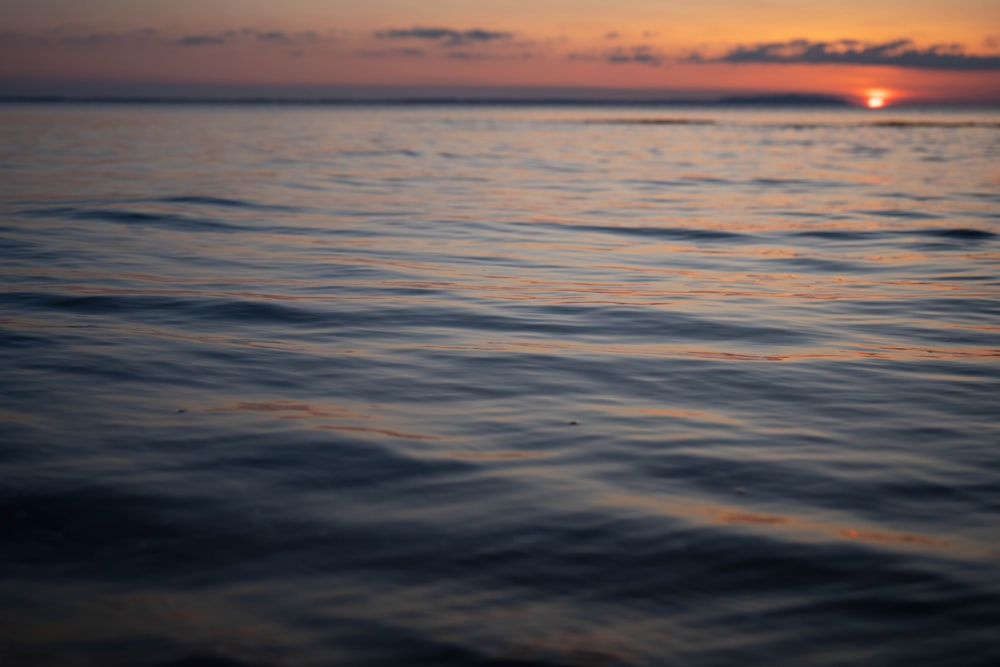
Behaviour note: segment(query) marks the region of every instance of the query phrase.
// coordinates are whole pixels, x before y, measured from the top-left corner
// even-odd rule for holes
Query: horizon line
[[[102,95],[64,94],[42,95],[6,95],[0,92],[0,104],[83,104],[214,105],[229,106],[252,105],[295,106],[570,106],[694,107],[699,106],[724,107],[775,107],[865,109],[863,103],[852,101],[850,97],[799,95],[753,95],[698,99],[693,98],[567,97],[538,98],[534,97],[471,97],[440,95],[401,97],[320,97],[255,95],[231,96],[132,94]],[[882,110],[930,108],[1000,108],[1000,102],[985,100],[899,100]]]

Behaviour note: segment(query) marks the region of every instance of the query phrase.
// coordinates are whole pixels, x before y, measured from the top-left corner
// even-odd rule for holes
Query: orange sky
[[[655,0],[499,0],[369,0],[363,4],[323,0],[4,0],[0,9],[0,94],[41,86],[54,90],[64,84],[215,84],[244,87],[369,85],[408,86],[517,86],[649,89],[685,95],[766,92],[808,92],[858,96],[872,88],[887,90],[891,100],[1000,100],[1000,4],[994,0],[843,0],[821,3],[804,0],[700,0],[696,3]]]

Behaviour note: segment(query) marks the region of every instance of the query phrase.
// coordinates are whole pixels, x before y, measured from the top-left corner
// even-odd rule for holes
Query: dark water
[[[1000,655],[1000,114],[582,109],[6,106],[0,120],[0,665],[310,666],[987,666]]]

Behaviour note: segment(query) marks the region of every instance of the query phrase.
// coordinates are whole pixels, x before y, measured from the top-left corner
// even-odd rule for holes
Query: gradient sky
[[[726,92],[809,92],[861,96],[874,89],[886,90],[890,100],[1000,100],[1000,2],[993,0],[840,0],[820,3],[807,0],[616,0],[366,0],[365,4],[327,0],[0,0],[0,94],[33,85],[80,89],[109,84],[230,86],[248,90],[264,86],[429,86],[436,90],[476,86],[645,89],[704,95]]]

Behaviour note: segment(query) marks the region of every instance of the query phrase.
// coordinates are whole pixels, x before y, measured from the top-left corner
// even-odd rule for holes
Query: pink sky
[[[686,96],[771,92],[809,92],[861,97],[876,89],[885,91],[890,101],[1000,101],[1000,4],[993,0],[844,0],[822,3],[805,0],[702,0],[696,4],[653,0],[483,0],[473,3],[450,0],[369,0],[364,5],[326,0],[87,0],[5,0],[0,9],[0,93],[22,90],[98,90],[114,83],[119,91],[140,85],[149,91],[165,84],[234,87],[247,91],[286,87],[389,86],[460,90],[470,86],[630,89]]]

